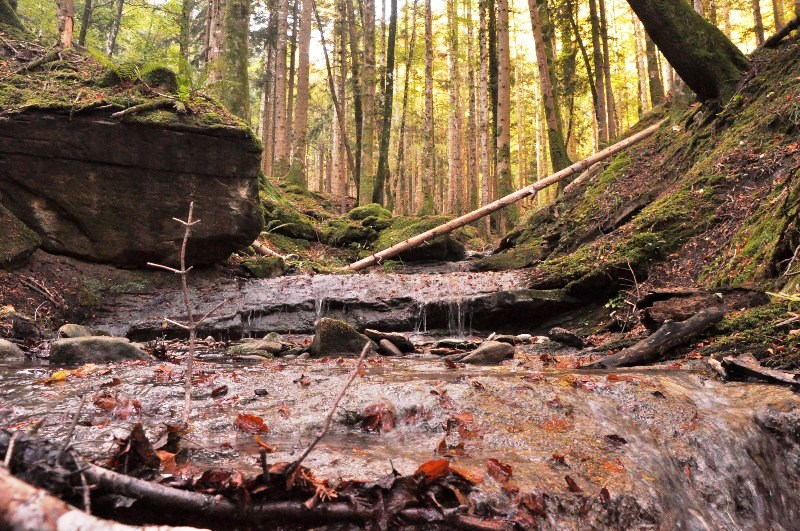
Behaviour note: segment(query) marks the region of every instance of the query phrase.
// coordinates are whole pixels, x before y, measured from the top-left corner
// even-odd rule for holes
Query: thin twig
[[[359,372],[362,362],[371,348],[372,342],[367,342],[363,348],[354,368],[336,398],[327,414],[322,428],[297,460],[296,460],[287,467],[285,475],[290,478],[315,447],[326,435],[330,429],[334,414],[345,394]]]
[[[19,437],[20,433],[19,431],[15,431],[12,435],[9,442],[4,460],[3,465],[5,469],[9,469],[11,460],[13,453],[15,445],[16,439]]]
[[[90,487],[87,481],[84,473],[80,473],[80,478],[82,487],[83,501],[84,510],[87,514],[91,514],[91,494]]]
[[[70,442],[79,420],[80,415],[85,404],[86,399],[88,395],[84,394],[82,397],[69,429],[66,435],[61,451],[64,452],[69,448]]]
[[[193,268],[191,267],[186,270],[181,270],[164,265],[150,262],[147,262],[147,265],[152,267],[161,269],[177,274],[184,274],[189,272]]]
[[[797,260],[798,254],[800,251],[800,244],[798,244],[788,265],[783,275],[784,276],[790,276],[790,272],[796,260]]]

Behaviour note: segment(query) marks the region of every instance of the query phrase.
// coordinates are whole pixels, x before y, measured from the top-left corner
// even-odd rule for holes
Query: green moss
[[[244,260],[241,265],[255,278],[273,278],[281,276],[285,273],[287,268],[284,260],[280,257],[268,256],[259,256]]]
[[[377,232],[370,227],[344,219],[336,219],[326,222],[325,227],[327,227],[327,237],[326,241],[332,245],[337,245],[341,246],[355,243],[365,247],[377,237]]]
[[[391,219],[392,214],[389,210],[378,204],[374,203],[368,204],[356,207],[349,212],[348,211],[347,217],[352,220],[357,221],[364,220],[371,217],[378,219]]]

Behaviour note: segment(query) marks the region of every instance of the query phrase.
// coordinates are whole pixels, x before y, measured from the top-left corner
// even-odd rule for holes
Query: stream
[[[797,529],[800,510],[800,397],[785,388],[754,383],[721,383],[694,364],[601,372],[578,370],[576,352],[545,340],[517,346],[516,357],[497,366],[448,365],[423,346],[419,353],[400,358],[374,357],[345,396],[331,432],[304,463],[321,478],[376,480],[393,470],[412,475],[420,464],[443,455],[451,457],[453,464],[481,479],[486,503],[501,505],[506,493],[486,470],[489,458],[509,465],[519,490],[546,494],[548,513],[545,527],[560,529],[619,527],[633,529]],[[200,286],[192,293],[204,308],[228,298],[231,306],[208,328],[216,340],[203,343],[196,368],[191,432],[181,441],[190,457],[167,473],[197,473],[212,468],[234,468],[258,474],[258,441],[234,425],[239,414],[259,415],[270,429],[259,437],[275,450],[267,456],[271,463],[297,458],[321,424],[331,402],[356,362],[350,359],[226,361],[220,356],[226,339],[261,335],[278,322],[294,343],[307,344],[314,319],[326,315],[407,332],[419,346],[435,335],[479,336],[505,312],[509,331],[536,333],[545,321],[533,319],[549,295],[525,291],[523,272],[501,274],[371,275],[288,277],[266,281],[232,281],[219,287]],[[23,428],[43,418],[40,434],[55,441],[62,440],[83,396],[89,395],[72,441],[81,454],[99,460],[107,459],[136,422],[141,422],[153,442],[164,436],[164,425],[179,423],[184,400],[181,366],[166,362],[129,362],[97,367],[59,382],[43,383],[56,369],[41,361],[0,361],[0,426]],[[180,307],[174,291],[153,296],[123,295],[110,302],[93,324],[142,339],[153,333],[163,316]],[[602,512],[593,501],[610,495]]]

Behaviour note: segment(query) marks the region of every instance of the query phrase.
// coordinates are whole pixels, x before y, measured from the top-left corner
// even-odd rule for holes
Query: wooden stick
[[[766,48],[774,48],[787,36],[794,30],[800,27],[800,14],[799,14],[785,26],[778,31],[764,42],[761,47]]]
[[[358,271],[407,250],[418,246],[426,242],[479,219],[529,196],[534,196],[541,190],[552,184],[556,183],[569,176],[585,170],[594,164],[609,157],[654,134],[666,120],[666,118],[640,132],[604,149],[593,155],[537,182],[444,224],[427,231],[349,265],[346,269],[353,271]]]
[[[358,373],[362,362],[371,348],[372,342],[368,341],[364,346],[353,370],[334,401],[326,417],[322,428],[318,433],[299,458],[288,466],[286,470],[285,474],[288,478],[293,474],[314,448],[325,436],[328,432],[330,428],[333,416],[339,404]]]

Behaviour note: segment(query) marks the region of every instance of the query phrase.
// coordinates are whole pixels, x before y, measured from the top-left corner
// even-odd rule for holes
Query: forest
[[[0,0],[0,511],[0,530],[378,529],[545,530],[622,529],[795,529],[800,517],[800,1],[783,0],[475,0]]]

